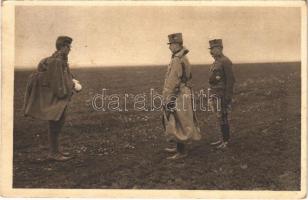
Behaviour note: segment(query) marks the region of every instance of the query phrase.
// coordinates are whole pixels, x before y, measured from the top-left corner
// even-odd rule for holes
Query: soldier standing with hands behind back
[[[233,73],[231,60],[222,53],[223,47],[222,40],[220,39],[209,40],[210,48],[210,53],[215,60],[210,70],[210,76],[209,81],[211,94],[210,92],[210,101],[211,107],[216,114],[218,119],[222,135],[222,139],[215,142],[211,143],[211,145],[218,145],[217,148],[222,149],[227,147],[229,141],[230,135],[230,129],[228,117],[228,112],[231,106],[233,91],[233,87],[235,80]]]
[[[183,42],[182,33],[176,33],[168,35],[169,43],[168,42],[169,48],[172,54],[170,63],[167,70],[163,91],[164,105],[163,121],[165,132],[169,141],[173,141],[177,144],[175,148],[166,148],[165,151],[176,154],[167,158],[173,160],[184,158],[187,154],[185,146],[190,141],[200,140],[201,138],[200,130],[197,124],[197,121],[195,113],[193,109],[192,92],[192,78],[191,67],[187,57],[189,50],[183,46]]]

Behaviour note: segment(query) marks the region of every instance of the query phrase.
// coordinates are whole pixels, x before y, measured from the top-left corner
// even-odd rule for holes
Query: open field
[[[160,94],[163,84],[166,67],[93,68],[89,69],[71,69],[85,87],[82,92],[75,95],[69,107],[67,121],[62,132],[61,143],[64,149],[74,154],[74,159],[63,163],[47,161],[47,126],[46,122],[23,117],[22,107],[27,78],[31,72],[15,70],[14,117],[14,169],[13,186],[17,188],[123,188],[146,189],[195,189],[218,190],[300,190],[300,133],[301,102],[300,63],[269,63],[267,64],[248,64],[234,65],[234,71],[236,80],[233,109],[231,123],[231,143],[228,149],[222,151],[215,149],[208,144],[219,137],[219,133],[213,113],[197,111],[197,115],[203,136],[202,140],[189,146],[189,156],[183,160],[171,161],[164,159],[169,155],[162,150],[168,146],[164,136],[161,121],[161,112],[130,111],[126,112],[96,111],[91,106],[92,97],[104,88],[109,89],[108,93],[113,94],[129,93],[133,94],[144,93],[148,94],[151,87]],[[208,66],[193,66],[193,80],[195,91],[208,87]]]

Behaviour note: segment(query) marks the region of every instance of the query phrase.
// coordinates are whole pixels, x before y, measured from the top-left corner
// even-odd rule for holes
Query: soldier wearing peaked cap
[[[168,42],[172,55],[171,60],[166,73],[163,91],[164,104],[163,121],[164,129],[169,141],[176,141],[176,148],[166,148],[165,151],[175,154],[167,159],[179,159],[186,156],[185,145],[188,141],[201,139],[200,130],[197,124],[196,116],[193,108],[191,79],[192,79],[191,67],[187,57],[188,51],[183,45],[182,33],[177,33],[168,35],[169,42]]]
[[[58,142],[60,133],[65,121],[66,109],[70,101],[74,91],[81,91],[81,86],[78,81],[74,79],[68,64],[68,55],[70,51],[72,40],[72,38],[65,36],[59,36],[56,41],[56,52],[52,54],[52,56],[42,59],[38,65],[37,71],[30,75],[27,86],[25,95],[24,110],[25,116],[29,116],[34,118],[48,121],[49,146],[49,159],[60,161],[64,161],[70,159],[68,153],[60,152]]]
[[[222,39],[209,40],[210,49],[210,53],[215,60],[213,64],[210,69],[210,76],[209,81],[211,94],[210,92],[210,102],[212,111],[216,112],[217,116],[219,122],[222,135],[222,139],[210,144],[214,145],[218,145],[217,148],[226,148],[230,137],[230,129],[228,117],[231,105],[233,93],[233,88],[235,80],[233,73],[231,60],[222,53],[223,48]]]

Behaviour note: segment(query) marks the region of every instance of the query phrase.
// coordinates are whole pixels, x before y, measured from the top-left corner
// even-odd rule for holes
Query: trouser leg
[[[225,142],[229,141],[230,137],[229,124],[224,124],[226,125],[221,125],[221,129],[223,138],[224,143]]]
[[[49,133],[49,153],[52,154],[56,154],[58,151],[58,138],[59,134],[57,130],[58,125],[57,122],[58,121],[51,121],[51,119],[48,123]]]
[[[222,139],[225,142],[229,141],[230,137],[230,130],[229,126],[227,105],[224,96],[215,96],[215,98],[212,97],[211,102],[212,109],[216,112],[217,120],[218,120],[218,124],[220,127],[220,128]],[[216,144],[215,142],[214,144]]]
[[[228,119],[228,114],[225,110],[222,114],[221,119],[221,129],[223,141],[225,142],[229,141],[230,135],[230,131]]]
[[[58,121],[54,121],[50,120],[48,123],[49,127],[49,148],[50,154],[55,154],[59,152],[59,137],[60,133],[65,121],[65,111],[64,111],[61,117]]]

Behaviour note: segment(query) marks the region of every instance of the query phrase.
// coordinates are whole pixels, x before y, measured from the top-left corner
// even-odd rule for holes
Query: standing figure
[[[165,151],[176,154],[166,159],[177,159],[185,157],[187,154],[185,148],[185,143],[192,140],[201,140],[200,130],[197,125],[197,121],[193,107],[193,96],[191,80],[192,78],[191,67],[186,54],[189,52],[183,45],[182,33],[175,33],[168,36],[169,42],[169,48],[172,53],[171,61],[168,67],[165,79],[163,91],[164,104],[163,123],[169,141],[173,141],[177,143],[175,148],[166,148]]]
[[[233,93],[233,87],[235,80],[233,73],[232,67],[232,63],[229,58],[224,55],[222,51],[223,47],[222,41],[221,39],[209,40],[210,49],[210,53],[215,60],[213,64],[210,69],[210,75],[209,79],[210,89],[210,102],[212,110],[216,113],[217,117],[220,127],[222,135],[221,139],[215,142],[211,143],[211,145],[218,145],[217,148],[226,148],[230,137],[230,131],[228,115],[229,111],[230,111]]]
[[[56,41],[56,52],[52,54],[52,56],[42,59],[38,65],[36,72],[30,75],[27,86],[24,105],[24,112],[25,116],[29,116],[34,118],[48,121],[49,141],[49,151],[48,158],[52,160],[61,161],[65,161],[71,158],[68,153],[62,152],[59,149],[59,136],[65,121],[66,111],[74,91],[81,91],[81,86],[78,81],[73,78],[68,63],[68,55],[71,48],[72,38],[65,36],[59,36]]]

